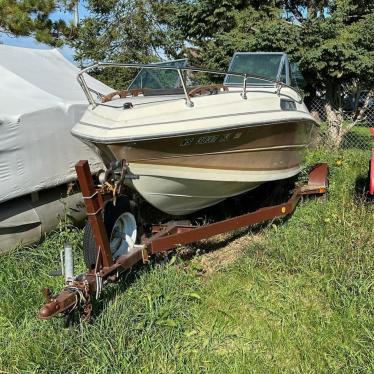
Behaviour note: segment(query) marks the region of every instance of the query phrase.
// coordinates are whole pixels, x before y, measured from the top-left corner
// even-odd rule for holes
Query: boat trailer
[[[81,191],[86,205],[88,221],[91,226],[96,246],[96,265],[85,273],[74,276],[73,272],[71,247],[65,246],[65,279],[66,285],[58,295],[53,296],[48,288],[44,289],[46,304],[39,310],[38,319],[49,319],[54,316],[61,315],[71,319],[77,311],[81,320],[89,320],[91,315],[93,297],[98,298],[104,285],[108,283],[118,281],[123,272],[139,262],[148,262],[151,255],[167,251],[178,246],[193,243],[220,234],[291,214],[295,209],[301,198],[306,195],[323,195],[327,193],[328,181],[328,166],[324,163],[318,164],[309,172],[307,184],[295,187],[290,198],[285,203],[264,207],[252,212],[209,224],[198,226],[178,224],[178,221],[170,224],[152,225],[150,236],[143,239],[141,244],[134,244],[129,252],[115,259],[113,258],[103,218],[104,203],[108,197],[108,190],[104,191],[102,187],[95,186],[90,170],[88,162],[83,160],[78,162],[75,166]]]

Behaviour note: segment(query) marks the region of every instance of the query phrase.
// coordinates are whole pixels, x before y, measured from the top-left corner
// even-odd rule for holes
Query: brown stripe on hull
[[[96,144],[100,151],[102,157],[107,164],[113,159],[125,159],[130,163],[135,163],[204,168],[214,169],[251,170],[278,170],[297,167],[302,159],[304,147],[309,143],[313,123],[304,121],[256,126],[249,126],[243,129],[235,129],[216,132],[208,132],[197,135],[161,139],[108,145]]]
[[[296,152],[287,151],[279,152],[272,151],[252,152],[248,152],[240,154],[230,155],[232,154],[221,154],[212,156],[202,155],[198,157],[197,156],[190,160],[189,158],[169,159],[157,159],[144,162],[142,160],[141,164],[162,165],[168,166],[185,167],[211,169],[230,170],[259,171],[280,170],[294,168],[298,166],[304,154],[304,149]]]

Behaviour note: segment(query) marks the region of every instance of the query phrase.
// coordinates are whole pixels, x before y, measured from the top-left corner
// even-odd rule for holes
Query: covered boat
[[[76,80],[78,68],[64,58],[58,50],[42,50],[0,45],[0,181],[0,252],[10,249],[21,243],[30,244],[39,240],[43,234],[55,228],[62,217],[71,216],[75,222],[84,219],[85,211],[81,195],[75,192],[67,196],[68,184],[76,179],[74,166],[77,159],[88,159],[94,172],[103,168],[101,160],[85,145],[71,135],[70,130],[87,108],[87,101]],[[92,88],[108,94],[113,89],[90,77],[85,77]]]
[[[300,74],[284,53],[235,53],[227,73],[186,66],[185,60],[156,65],[98,63],[79,73],[78,79],[90,102],[88,109],[72,130],[73,134],[94,148],[108,167],[113,160],[126,160],[129,172],[135,176],[126,183],[152,205],[165,213],[177,216],[186,215],[252,189],[265,182],[292,177],[299,172],[304,150],[309,145],[316,123],[304,104],[298,88],[301,82]],[[92,69],[103,68],[109,66],[142,69],[128,89],[94,97],[83,75]],[[220,76],[223,83],[196,85],[196,79],[209,74],[215,83]]]

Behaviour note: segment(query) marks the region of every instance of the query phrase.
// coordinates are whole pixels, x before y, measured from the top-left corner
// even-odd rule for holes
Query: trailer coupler
[[[44,291],[46,299],[46,303],[40,310],[38,314],[38,318],[43,320],[52,318],[52,317],[60,314],[66,316],[70,315],[76,311],[79,311],[80,318],[83,320],[89,320],[91,315],[92,308],[91,299],[91,291],[88,282],[84,281],[74,281],[72,284],[68,285],[56,296],[51,296],[50,289],[45,289]]]

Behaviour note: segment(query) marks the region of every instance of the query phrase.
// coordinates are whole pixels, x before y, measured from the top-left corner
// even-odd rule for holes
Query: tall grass
[[[308,155],[306,165],[327,160],[331,166],[329,201],[311,199],[301,203],[291,218],[272,222],[261,229],[262,240],[249,241],[243,256],[221,271],[202,277],[199,256],[189,261],[177,259],[176,263],[159,262],[135,268],[120,284],[110,286],[95,307],[94,323],[63,330],[61,320],[37,321],[36,314],[43,301],[40,290],[44,285],[51,285],[57,290],[62,284],[61,278],[51,278],[47,273],[59,267],[59,251],[66,239],[71,241],[78,257],[78,269],[84,267],[80,256],[82,232],[65,226],[55,232],[36,248],[16,250],[0,258],[0,373],[57,373],[61,372],[88,373],[156,373],[175,372],[179,373],[316,372],[374,372],[374,305],[373,290],[374,259],[373,204],[366,203],[360,188],[367,171],[367,153],[358,151],[335,152],[315,151]]]

